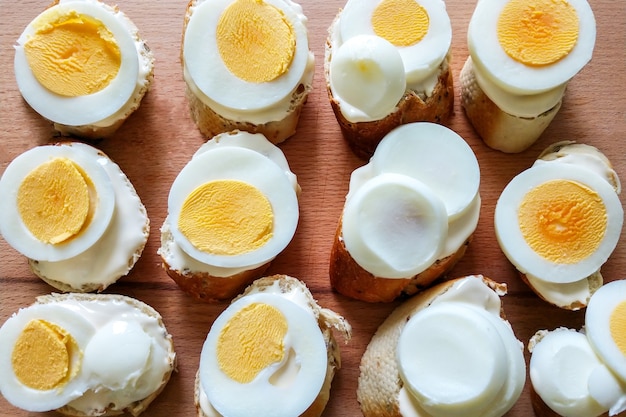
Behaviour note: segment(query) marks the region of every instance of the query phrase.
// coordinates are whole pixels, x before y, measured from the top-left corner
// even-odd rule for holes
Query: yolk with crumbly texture
[[[25,55],[33,74],[40,84],[55,94],[68,97],[74,97],[92,94],[104,89],[117,76],[121,63],[121,53],[113,35],[99,20],[73,12],[65,14],[59,14],[36,23],[35,33],[24,45]]]
[[[33,236],[42,242],[52,244],[59,244],[77,235],[91,217],[90,180],[78,168],[73,162],[65,158],[55,158],[36,167],[22,180],[17,193],[17,208],[23,222]]]
[[[374,10],[371,20],[374,32],[376,35],[385,39],[396,46],[409,46],[417,43],[422,40],[429,30],[429,17],[427,11],[419,4],[414,0],[383,0]]]
[[[573,49],[578,39],[579,27],[579,21],[577,13],[573,6],[566,0],[512,0],[505,5],[498,20],[497,27],[498,40],[506,53],[515,60],[529,66],[541,66],[553,64],[569,54]]]
[[[274,363],[281,362],[285,356],[284,339],[288,329],[287,321],[281,311],[272,305],[261,303],[253,303],[243,308],[234,315],[223,328],[219,336],[216,354],[218,361],[221,370],[232,379],[241,383],[249,383],[264,369]]]
[[[181,209],[178,222],[178,227],[181,232],[197,249],[207,253],[219,255],[237,255],[249,252],[259,248],[266,244],[271,238],[273,234],[273,212],[270,202],[260,190],[245,182],[237,180],[214,180],[201,185],[191,192],[185,200]]]
[[[537,254],[554,263],[567,264],[574,264],[586,258],[595,252],[603,238],[607,225],[607,217],[606,208],[601,197],[593,190],[584,185],[574,181],[566,180],[553,180],[544,183],[534,188],[525,195],[518,209],[518,215],[519,227],[526,242]]]
[[[221,14],[216,31],[218,51],[224,63],[230,72],[242,80],[254,83],[260,83],[272,81],[287,72],[295,55],[296,41],[292,25],[280,9],[261,0],[236,0]]]
[[[72,363],[72,358],[78,351],[78,345],[71,335],[60,327],[44,320],[31,320],[24,328],[18,338],[13,349],[11,358],[13,370],[18,380],[28,387],[38,390],[48,390],[61,387],[79,371]]]
[[[610,318],[610,333],[615,343],[623,355],[626,357],[626,301],[621,301],[612,312]]]

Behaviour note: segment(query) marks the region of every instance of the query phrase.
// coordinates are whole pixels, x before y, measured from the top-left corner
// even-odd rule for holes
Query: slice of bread
[[[252,293],[264,292],[277,283],[281,293],[287,294],[296,291],[305,297],[307,307],[316,318],[326,344],[328,365],[324,382],[318,395],[314,401],[300,417],[320,417],[325,408],[330,396],[331,383],[337,370],[341,368],[341,362],[340,349],[334,336],[333,329],[341,333],[346,342],[350,339],[352,330],[350,324],[341,316],[335,312],[326,308],[322,308],[316,301],[305,283],[293,277],[281,274],[264,277],[255,281],[249,286],[237,297],[233,301]],[[199,377],[196,373],[194,398],[198,417],[209,417],[200,407],[201,390]]]
[[[365,417],[401,417],[399,398],[402,382],[398,365],[396,359],[396,347],[402,331],[411,316],[430,305],[435,299],[447,291],[459,280],[464,278],[458,278],[435,285],[427,289],[399,305],[378,328],[368,345],[361,359],[357,391],[357,399],[360,404],[361,410]],[[499,295],[506,294],[506,285],[497,283],[486,277],[482,277],[484,283]]]
[[[469,121],[486,145],[494,149],[507,153],[518,153],[525,150],[535,143],[557,114],[561,106],[561,101],[547,111],[534,117],[520,117],[507,113],[499,108],[485,93],[478,84],[473,68],[472,59],[468,57],[460,74],[461,104]]]
[[[438,81],[430,97],[424,98],[422,93],[408,88],[396,106],[395,110],[382,119],[368,122],[351,122],[342,114],[338,100],[333,96],[330,85],[330,64],[333,53],[333,46],[331,41],[334,32],[338,30],[339,12],[328,30],[329,34],[325,44],[325,50],[324,71],[326,87],[330,103],[344,137],[353,152],[362,159],[369,159],[384,136],[397,126],[408,123],[422,121],[444,124],[449,120],[453,113],[454,107],[454,93],[453,78],[450,67],[450,52],[440,66]]]
[[[454,254],[438,260],[426,270],[414,276],[403,279],[392,279],[375,276],[360,266],[352,257],[345,247],[342,236],[342,222],[340,218],[331,250],[329,272],[331,286],[338,292],[346,296],[368,302],[390,302],[399,298],[413,295],[423,290],[452,269],[463,256],[472,238],[471,234]]]

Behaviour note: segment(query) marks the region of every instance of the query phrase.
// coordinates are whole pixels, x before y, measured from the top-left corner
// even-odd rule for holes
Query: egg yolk
[[[31,320],[24,328],[16,341],[12,354],[12,365],[15,375],[20,382],[28,387],[38,390],[48,390],[60,387],[69,381],[78,371],[78,366],[73,363],[72,358],[76,356],[79,351],[78,345],[72,336],[59,326],[43,320]]]
[[[525,195],[518,210],[518,219],[521,232],[528,245],[540,256],[554,263],[567,264],[574,264],[586,258],[595,252],[603,238],[607,224],[607,217],[606,208],[601,197],[593,190],[579,183],[568,180],[553,180],[544,183],[534,188]]]
[[[623,355],[626,357],[626,301],[621,301],[612,312],[609,320],[610,328],[610,333],[615,343]]]
[[[44,243],[57,244],[64,242],[77,235],[90,220],[92,213],[92,205],[90,193],[94,192],[92,183],[86,175],[71,161],[65,158],[55,158],[38,166],[27,175],[20,184],[17,194],[17,208],[23,222],[33,236]]]
[[[236,0],[228,6],[219,19],[216,33],[218,51],[224,63],[230,72],[243,80],[254,83],[260,83],[272,81],[287,72],[295,54],[296,42],[293,28],[289,21],[281,10],[260,0]]]
[[[219,368],[232,379],[241,383],[249,383],[264,369],[274,363],[281,362],[285,356],[284,340],[288,327],[285,317],[276,307],[263,303],[253,303],[243,308],[234,315],[223,328],[219,336],[216,352]]]
[[[375,34],[385,39],[396,46],[409,46],[417,43],[427,34],[429,27],[429,17],[427,11],[419,4],[414,0],[382,0],[373,12],[371,21],[373,28]]]
[[[64,14],[58,13],[49,18],[36,22],[34,34],[24,46],[27,61],[35,77],[42,86],[56,94],[68,97],[74,97],[92,94],[104,89],[117,76],[121,63],[121,56],[119,48],[111,32],[99,20],[74,12]]]
[[[249,252],[260,248],[270,240],[273,234],[273,211],[269,201],[262,192],[252,185],[236,180],[214,180],[201,185],[191,192],[185,200],[181,209],[178,222],[178,227],[181,232],[197,249],[207,253],[219,255],[237,255]]]
[[[512,0],[505,5],[497,23],[497,34],[499,42],[504,50],[512,59],[529,66],[543,66],[553,64],[569,54],[577,42],[579,27],[579,20],[575,9],[565,0]]]

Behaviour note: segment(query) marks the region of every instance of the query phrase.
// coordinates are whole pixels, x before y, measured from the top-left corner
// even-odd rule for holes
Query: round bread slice
[[[204,136],[211,138],[221,133],[237,130],[263,134],[272,144],[278,144],[295,134],[301,112],[313,87],[313,71],[311,76],[303,80],[292,93],[289,108],[282,119],[268,121],[264,123],[255,123],[244,121],[234,120],[220,114],[202,101],[194,92],[186,82],[185,94],[188,101],[191,117],[199,130]],[[200,0],[190,0],[187,6],[183,26],[180,58],[184,69],[185,62],[183,54],[183,48],[187,26],[196,6]]]
[[[454,93],[453,78],[450,67],[451,56],[449,52],[440,66],[438,80],[431,95],[426,98],[422,98],[419,92],[408,88],[396,106],[395,110],[380,120],[364,122],[350,122],[342,114],[338,100],[334,98],[330,85],[330,62],[332,58],[333,48],[331,41],[334,32],[337,28],[341,11],[339,12],[328,30],[329,34],[325,44],[324,72],[326,87],[330,103],[343,135],[351,150],[359,157],[367,160],[372,156],[378,144],[386,134],[399,125],[420,121],[446,124],[452,115],[454,108]]]
[[[435,285],[427,289],[399,305],[378,328],[368,345],[361,359],[357,391],[357,398],[364,417],[401,417],[399,402],[399,397],[402,381],[396,360],[396,347],[402,331],[409,319],[419,311],[427,307],[438,297],[450,289],[454,283],[463,278],[458,278]],[[482,277],[484,283],[501,296],[506,293],[506,284],[497,283],[486,277]]]
[[[332,381],[337,370],[341,369],[341,360],[340,349],[334,336],[333,329],[340,332],[346,342],[350,341],[352,330],[350,324],[341,316],[332,310],[320,307],[309,290],[305,283],[296,278],[286,275],[278,274],[258,279],[246,288],[233,302],[253,292],[264,292],[277,283],[281,292],[286,294],[297,290],[305,297],[307,306],[316,318],[325,342],[327,353],[327,367],[326,376],[319,394],[311,405],[300,417],[320,417],[329,399]],[[209,417],[200,407],[201,388],[198,373],[196,373],[194,399],[198,417]]]
[[[478,84],[473,68],[472,59],[468,57],[460,73],[461,104],[468,119],[485,144],[491,148],[507,153],[518,153],[525,150],[535,143],[557,114],[561,106],[561,101],[545,112],[534,117],[520,117],[504,112],[488,97]]]
[[[396,279],[377,277],[360,266],[352,257],[345,246],[342,236],[342,222],[340,218],[330,255],[329,273],[331,285],[336,291],[346,296],[356,299],[369,302],[390,302],[400,298],[413,295],[423,290],[429,286],[436,280],[450,271],[463,256],[472,239],[473,234],[468,237],[455,253],[438,260],[422,272],[410,278]]]
[[[134,308],[143,314],[157,320],[159,326],[162,330],[162,334],[168,345],[168,369],[163,375],[160,383],[156,390],[146,397],[130,404],[122,410],[114,410],[111,405],[103,413],[93,414],[86,414],[67,405],[56,410],[60,414],[77,417],[84,417],[99,416],[104,417],[121,415],[127,413],[133,416],[137,416],[144,412],[163,390],[167,384],[173,372],[176,368],[177,358],[172,337],[168,332],[163,322],[162,316],[152,307],[134,298],[122,295],[112,294],[80,294],[76,293],[60,294],[55,293],[37,297],[36,304],[44,304],[61,302],[65,300],[88,301],[96,301],[100,303],[124,303]]]

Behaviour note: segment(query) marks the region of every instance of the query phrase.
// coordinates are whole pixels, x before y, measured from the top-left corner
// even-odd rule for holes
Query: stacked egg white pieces
[[[364,269],[381,278],[410,278],[429,268],[434,262],[453,254],[465,243],[475,230],[480,213],[480,197],[479,193],[480,171],[475,155],[467,143],[452,130],[434,123],[420,122],[401,126],[393,130],[382,140],[368,164],[355,170],[352,174],[342,217],[342,236],[346,249],[354,260]]]

